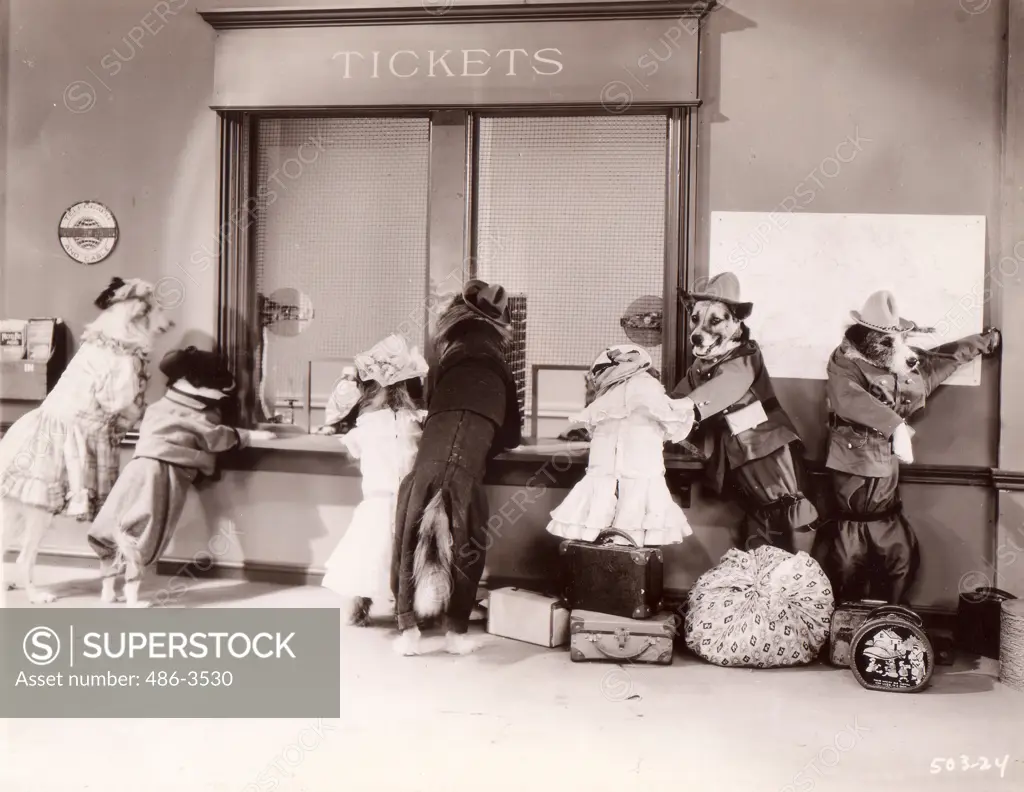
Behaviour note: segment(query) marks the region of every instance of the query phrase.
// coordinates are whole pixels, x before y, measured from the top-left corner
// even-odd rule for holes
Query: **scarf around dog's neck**
[[[141,344],[114,338],[99,330],[88,328],[82,334],[81,339],[82,343],[89,343],[109,349],[116,354],[137,357],[147,362],[151,351]]]

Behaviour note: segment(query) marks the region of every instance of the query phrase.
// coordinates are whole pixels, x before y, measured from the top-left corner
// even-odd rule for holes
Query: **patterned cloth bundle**
[[[702,575],[691,590],[685,625],[685,641],[690,650],[707,661],[718,665],[766,668],[806,664],[815,660],[827,639],[834,603],[829,581],[816,561],[803,551],[794,555],[775,547],[763,546],[748,552],[732,549],[726,553],[719,565]]]

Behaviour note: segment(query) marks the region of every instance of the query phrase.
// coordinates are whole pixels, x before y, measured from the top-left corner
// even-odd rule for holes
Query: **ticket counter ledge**
[[[264,427],[280,433],[277,440],[271,441],[256,441],[250,447],[226,454],[221,459],[222,469],[228,470],[349,476],[360,477],[359,464],[346,454],[337,436],[311,435],[289,427],[268,425]],[[587,466],[589,444],[542,438],[535,442],[528,440],[521,446],[501,454],[493,461],[485,481],[488,485],[570,488],[583,477]],[[670,488],[682,496],[684,505],[688,505],[692,483],[701,475],[704,459],[681,448],[670,448],[665,451],[665,464]],[[132,432],[123,441],[125,448],[134,446],[136,435]]]

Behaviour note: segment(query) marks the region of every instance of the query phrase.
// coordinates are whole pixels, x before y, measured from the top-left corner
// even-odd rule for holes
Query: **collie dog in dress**
[[[684,441],[694,425],[694,412],[682,402],[670,399],[661,383],[649,374],[652,364],[649,354],[639,346],[617,345],[602,352],[589,371],[587,378],[595,398],[573,422],[585,425],[591,438],[587,474],[551,514],[548,532],[566,539],[594,541],[603,530],[616,529],[625,533],[640,547],[679,543],[693,532],[681,508],[673,499],[666,483],[663,448],[666,441],[677,443]]]
[[[403,480],[398,497],[391,579],[400,634],[395,650],[406,655],[419,653],[419,619],[445,614],[447,652],[462,655],[475,649],[477,644],[466,635],[484,565],[488,508],[483,483],[489,461],[501,451],[521,444],[521,418],[515,382],[504,355],[512,326],[504,288],[472,279],[437,320],[437,363],[428,376],[428,408],[418,453],[411,473]]]
[[[410,349],[402,336],[392,335],[356,357],[355,376],[350,380],[344,377],[337,386],[334,412],[328,415],[328,427],[338,426],[353,411],[358,413],[354,428],[340,438],[348,454],[360,463],[363,496],[341,541],[328,560],[322,585],[350,599],[349,623],[359,626],[368,625],[371,606],[375,600],[390,600],[390,573],[398,491],[402,481],[412,468],[421,432],[421,423],[427,413],[418,408],[422,397],[422,379],[427,373],[427,363],[415,348]],[[358,391],[358,399],[353,406],[350,390],[354,386]]]
[[[152,285],[142,280],[114,278],[94,303],[103,313],[84,330],[79,350],[42,404],[16,421],[0,441],[0,497],[2,501],[2,527],[8,541],[17,532],[24,532],[24,542],[17,564],[17,584],[25,589],[31,604],[48,603],[57,599],[52,593],[33,586],[33,572],[42,539],[57,513],[91,522],[108,495],[119,471],[119,446],[124,434],[136,424],[144,411],[149,359],[154,339],[174,325],[158,305]]]
[[[190,488],[199,476],[211,476],[215,474],[216,455],[233,448],[246,446],[253,440],[271,440],[276,436],[272,432],[237,429],[221,424],[221,407],[234,389],[234,378],[215,353],[189,348],[168,353],[160,363],[160,371],[167,376],[168,388],[164,397],[146,409],[133,457],[120,474],[88,534],[89,543],[100,559],[103,603],[115,602],[115,579],[123,577],[125,603],[130,607],[148,607],[149,603],[137,596],[145,571],[157,562],[174,534]]]

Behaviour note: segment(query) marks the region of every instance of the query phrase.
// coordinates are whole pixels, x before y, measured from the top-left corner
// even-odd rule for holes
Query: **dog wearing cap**
[[[261,440],[274,440],[273,432],[238,429],[221,424],[222,408],[234,389],[234,378],[216,354],[192,346],[166,354],[159,367],[168,380],[165,396],[148,407],[143,418],[133,457],[122,471],[88,533],[88,542],[100,560],[103,603],[114,603],[116,578],[124,578],[124,600],[129,607],[148,607],[149,602],[138,597],[145,571],[157,562],[171,540],[184,507],[189,488],[201,477],[214,475],[217,454]]]
[[[794,531],[811,531],[819,518],[817,509],[805,493],[807,480],[800,439],[791,421],[777,399],[759,347],[744,321],[753,311],[753,303],[741,301],[739,280],[729,272],[714,276],[702,290],[680,293],[690,324],[690,340],[694,361],[671,395],[688,401],[697,418],[697,433],[711,449],[705,471],[711,489],[719,493],[728,492],[736,496],[745,514],[740,540],[748,551],[767,543],[791,552],[795,551]]]
[[[905,421],[924,406],[929,395],[964,363],[999,350],[1001,333],[993,329],[927,350],[909,345],[908,336],[932,332],[901,316],[893,293],[879,290],[868,297],[861,310],[851,312],[852,323],[828,362],[826,391],[829,419],[829,444],[826,464],[839,509],[838,520],[818,530],[812,553],[832,580],[837,602],[864,598],[904,603],[919,566],[918,541],[902,510],[898,492],[899,462],[913,463],[912,430]]]
[[[399,489],[391,574],[399,632],[396,651],[404,655],[419,654],[419,620],[444,614],[447,652],[464,655],[478,646],[467,634],[489,541],[485,531],[489,516],[483,480],[489,462],[498,453],[521,443],[521,416],[514,377],[504,357],[511,331],[507,294],[501,286],[470,279],[438,318],[435,336],[435,363],[431,368],[427,382],[428,404],[419,448],[413,468]]]
[[[138,423],[144,409],[149,359],[154,341],[175,324],[159,306],[153,285],[145,281],[114,277],[93,303],[102,313],[85,328],[78,351],[41,405],[18,419],[0,441],[0,495],[3,509],[2,526],[9,540],[17,532],[23,532],[23,545],[17,564],[17,585],[24,588],[31,604],[55,602],[56,595],[33,585],[33,575],[40,544],[55,515],[62,514],[84,522],[92,520],[109,493],[119,472],[119,446],[124,434]]]

